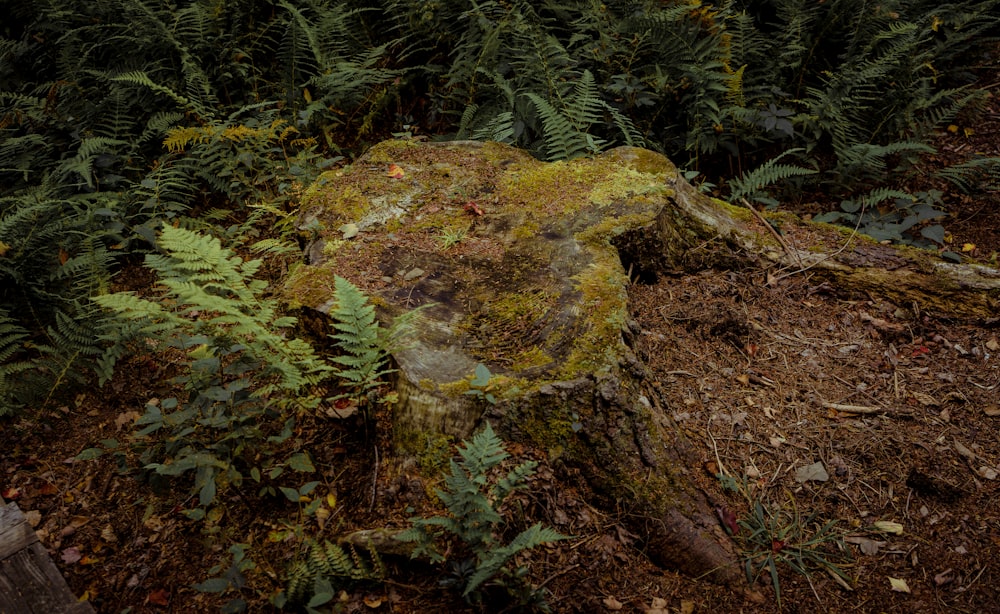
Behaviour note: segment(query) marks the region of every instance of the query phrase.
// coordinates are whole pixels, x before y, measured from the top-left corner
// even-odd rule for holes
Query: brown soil
[[[997,322],[954,322],[873,297],[841,293],[807,274],[789,277],[770,287],[766,270],[704,271],[631,288],[636,319],[641,329],[637,350],[650,369],[649,396],[673,421],[692,453],[687,472],[716,502],[721,522],[734,530],[736,543],[753,562],[772,554],[777,563],[782,612],[1000,612],[1000,510],[997,475],[1000,470],[1000,343]],[[111,457],[76,463],[73,456],[105,439],[123,439],[147,400],[168,395],[172,365],[152,355],[132,357],[107,388],[84,390],[59,409],[27,412],[14,422],[1,424],[0,489],[29,514],[74,591],[89,598],[100,612],[210,612],[227,601],[194,590],[226,556],[227,545],[242,541],[258,567],[245,573],[250,611],[268,611],[267,596],[279,589],[284,567],[301,549],[292,528],[318,532],[315,520],[298,518],[296,507],[281,498],[257,498],[253,492],[225,499],[223,520],[210,526],[182,516],[186,486],[170,484],[156,488],[119,468]],[[534,551],[522,558],[535,585],[545,585],[554,612],[778,612],[773,581],[765,571],[754,585],[720,586],[657,568],[643,554],[641,540],[624,528],[629,510],[596,510],[559,466],[550,466],[538,451],[513,448],[517,460],[534,457],[542,462],[529,490],[517,494],[507,507],[512,533],[538,520],[576,538]],[[389,443],[383,415],[371,430],[352,420],[302,419],[295,442],[313,451],[323,492],[337,498],[322,535],[331,536],[356,528],[403,527],[412,514],[429,512],[428,487],[384,455]],[[353,587],[337,596],[342,612],[477,612],[438,584],[440,570],[387,556],[390,582]],[[796,554],[794,541],[778,535],[756,548],[747,525],[756,503],[784,520],[776,529],[798,526],[807,536],[831,520],[835,537],[807,548],[818,557],[838,564],[850,581],[843,586],[821,567],[799,575],[786,562]],[[946,199],[954,218],[947,223],[955,245],[976,244],[972,255],[988,260],[1000,250],[1000,203],[995,195]],[[941,134],[941,164],[973,150],[998,155],[998,107],[995,98],[973,135]],[[877,528],[878,520],[899,523],[901,534]],[[138,275],[122,282],[135,288],[150,282]],[[827,477],[802,473],[819,462]]]

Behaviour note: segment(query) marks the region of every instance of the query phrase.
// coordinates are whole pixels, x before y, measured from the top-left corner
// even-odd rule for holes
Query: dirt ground
[[[530,564],[532,583],[546,587],[553,612],[970,612],[1000,612],[1000,435],[1000,320],[965,322],[939,318],[916,307],[835,289],[807,272],[768,286],[767,270],[709,270],[631,287],[634,316],[640,328],[636,351],[649,368],[648,392],[651,402],[671,419],[691,451],[687,474],[714,499],[720,522],[732,530],[736,546],[753,563],[775,559],[777,582],[765,571],[753,585],[720,586],[657,568],[644,556],[640,539],[626,528],[628,510],[598,510],[535,450],[511,449],[518,461],[532,456],[541,462],[530,488],[510,500],[511,532],[540,520],[575,538],[530,552],[518,561]],[[73,456],[105,439],[124,437],[135,414],[151,398],[167,395],[172,365],[136,355],[105,390],[84,390],[57,409],[29,413],[1,426],[0,491],[26,511],[75,592],[90,599],[99,612],[211,612],[227,601],[190,588],[214,574],[230,543],[245,542],[257,568],[245,572],[250,611],[268,611],[266,597],[279,589],[283,567],[300,550],[293,528],[319,529],[285,500],[235,496],[226,500],[224,520],[210,527],[184,518],[176,484],[154,489],[121,471],[111,458],[74,462]],[[390,443],[385,432],[368,432],[355,422],[305,418],[298,427],[295,441],[310,448],[325,488],[337,498],[325,535],[361,528],[405,525],[408,517],[427,507],[426,487],[384,454]],[[387,556],[390,582],[352,587],[337,598],[342,612],[476,612],[438,584],[439,570]],[[953,196],[945,200],[953,216],[945,223],[956,245],[975,244],[972,255],[993,264],[1000,249],[1000,198]],[[994,100],[973,134],[942,133],[940,163],[976,151],[997,156],[1000,113]],[[788,563],[802,554],[837,565],[846,581],[815,565],[798,574]],[[752,533],[755,505],[775,523],[766,539]],[[807,543],[827,522],[835,522],[826,537]]]

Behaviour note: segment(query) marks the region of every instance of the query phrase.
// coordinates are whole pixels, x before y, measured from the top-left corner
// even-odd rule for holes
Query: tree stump
[[[599,497],[629,511],[651,555],[664,566],[729,582],[739,576],[735,553],[708,500],[685,476],[679,434],[665,411],[643,390],[646,371],[630,349],[634,328],[629,316],[627,287],[632,281],[711,267],[736,267],[755,274],[764,263],[790,272],[806,268],[867,291],[911,293],[930,309],[955,308],[963,316],[988,317],[998,305],[1000,275],[988,268],[959,267],[962,277],[928,253],[895,250],[824,225],[805,224],[788,215],[781,218],[784,237],[770,228],[759,214],[706,197],[683,180],[669,159],[647,150],[622,147],[591,158],[545,164],[518,150],[497,143],[386,141],[348,167],[322,175],[304,194],[300,228],[309,235],[308,263],[291,272],[283,294],[295,305],[329,311],[335,275],[346,277],[371,296],[385,322],[413,308],[426,305],[413,343],[392,353],[398,368],[399,403],[394,411],[394,440],[400,454],[413,453],[441,434],[464,438],[486,417],[506,439],[537,446],[581,476]],[[478,363],[489,368],[495,405],[467,393]]]

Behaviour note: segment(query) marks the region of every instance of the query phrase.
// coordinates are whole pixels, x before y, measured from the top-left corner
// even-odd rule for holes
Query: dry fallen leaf
[[[885,546],[887,542],[874,540],[860,536],[849,536],[844,538],[845,542],[858,545],[863,554],[870,556],[875,556],[878,552],[880,547]]]
[[[610,596],[603,599],[602,602],[607,609],[613,611],[619,611],[623,608],[623,604],[613,597]]]
[[[100,535],[102,540],[109,543],[114,543],[118,541],[117,536],[112,526],[106,525],[101,531]]]
[[[903,525],[899,523],[891,521],[877,521],[872,525],[878,532],[900,535],[903,533]]]
[[[942,586],[949,583],[953,581],[954,576],[952,575],[953,571],[950,567],[944,571],[934,576],[934,581],[937,586]]]
[[[41,518],[41,513],[37,510],[30,510],[26,512],[25,511],[24,515],[28,523],[32,528],[36,528],[40,522]]]
[[[995,417],[1000,416],[1000,405],[991,405],[983,407],[983,411],[986,416],[991,417]]]
[[[165,589],[157,589],[150,592],[147,597],[147,602],[154,605],[164,607],[169,606],[170,592]]]
[[[326,522],[329,518],[331,514],[329,509],[321,506],[316,510],[315,515],[318,524],[321,529],[325,529]]]
[[[644,614],[671,614],[667,608],[667,600],[660,598],[653,598],[651,602],[650,607],[644,610]]]
[[[960,455],[971,461],[973,461],[977,458],[976,454],[969,449],[964,445],[956,439],[953,442],[956,450]]]
[[[77,563],[82,557],[82,556],[78,548],[74,546],[75,547],[69,547],[65,549],[61,552],[60,558],[64,563],[71,564]]]
[[[127,411],[118,415],[115,419],[115,423],[118,431],[120,431],[126,426],[132,425],[137,419],[141,417],[140,413],[136,411]]]
[[[797,468],[795,472],[795,478],[797,482],[802,483],[809,481],[825,482],[829,480],[829,475],[824,466],[823,461],[818,461],[813,464]]]
[[[911,592],[905,580],[896,578],[889,577],[890,584],[892,590],[896,592],[909,593]]]

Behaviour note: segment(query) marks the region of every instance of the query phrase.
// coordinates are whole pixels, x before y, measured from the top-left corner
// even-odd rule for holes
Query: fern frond
[[[182,108],[196,114],[200,117],[208,119],[214,116],[212,111],[196,100],[178,93],[169,87],[156,82],[143,70],[134,70],[111,77],[111,81],[127,83],[147,88],[151,91],[169,98]]]
[[[302,603],[308,601],[315,593],[317,587],[324,584],[331,587],[347,586],[359,582],[384,580],[386,573],[386,568],[378,553],[373,548],[369,548],[367,557],[362,555],[354,546],[349,544],[346,548],[329,541],[320,542],[310,541],[306,554],[302,559],[294,561],[288,569],[285,592],[290,603]]]
[[[788,178],[798,176],[806,176],[815,174],[819,171],[794,165],[777,164],[779,160],[787,155],[797,153],[801,149],[791,149],[769,160],[756,169],[743,174],[731,182],[730,198],[734,203],[747,196],[758,200],[758,193],[766,187]]]
[[[588,146],[587,135],[579,132],[567,116],[562,112],[553,107],[551,103],[533,92],[529,92],[525,95],[532,102],[541,118],[545,145],[545,159],[550,160],[562,160],[575,158],[593,151]]]
[[[350,281],[338,276],[335,278],[334,297],[335,304],[329,314],[333,319],[333,326],[336,332],[330,336],[336,343],[342,354],[331,359],[344,367],[336,370],[336,375],[344,380],[359,392],[364,392],[379,385],[379,377],[392,371],[384,368],[388,358],[380,338],[379,327],[374,308],[368,301],[367,297]]]
[[[1000,157],[980,157],[943,168],[935,172],[934,176],[948,181],[964,192],[969,193],[979,190],[987,190],[991,191],[1000,190]]]
[[[32,362],[18,357],[24,350],[25,343],[28,339],[28,331],[20,325],[11,317],[6,309],[0,308],[0,417],[10,414],[19,409],[23,406],[23,400],[19,399],[17,379],[19,374],[33,368]]]
[[[476,570],[468,580],[463,593],[463,597],[468,596],[486,581],[495,576],[506,564],[510,559],[523,550],[531,549],[544,544],[568,538],[568,536],[563,535],[550,528],[544,527],[541,523],[537,523],[517,535],[508,545],[491,549],[479,560]]]

